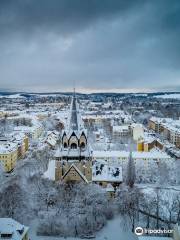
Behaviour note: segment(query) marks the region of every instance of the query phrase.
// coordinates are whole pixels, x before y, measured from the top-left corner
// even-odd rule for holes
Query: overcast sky
[[[145,91],[180,91],[180,0],[59,0],[0,0],[0,89],[3,90],[44,92],[53,91],[68,91],[73,88],[74,82],[78,91],[88,92],[99,91],[116,91],[120,92]]]

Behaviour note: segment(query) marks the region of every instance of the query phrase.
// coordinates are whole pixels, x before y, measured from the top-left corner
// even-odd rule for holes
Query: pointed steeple
[[[78,118],[77,113],[78,115],[77,109],[77,105],[76,98],[75,89],[74,87],[74,91],[71,103],[70,118],[69,128],[72,130],[73,130],[77,131],[78,129]]]

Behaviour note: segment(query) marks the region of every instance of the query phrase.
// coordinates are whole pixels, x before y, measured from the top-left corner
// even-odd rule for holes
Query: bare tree
[[[128,219],[127,222],[127,223],[129,222],[132,228],[132,232],[134,232],[135,224],[137,220],[138,222],[138,218],[139,202],[140,192],[137,188],[133,188],[125,186],[123,186],[118,190],[117,197],[117,201],[119,208],[119,210],[120,214],[121,214]]]

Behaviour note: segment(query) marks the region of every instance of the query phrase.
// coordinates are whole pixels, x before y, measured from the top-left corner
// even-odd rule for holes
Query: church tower
[[[76,95],[75,90],[72,99],[67,123],[62,133],[61,140],[61,147],[57,150],[55,156],[57,165],[56,176],[57,179],[61,179],[67,181],[83,181],[87,182],[91,181],[92,175],[92,169],[91,164],[92,156],[90,147],[88,143],[87,132],[88,131],[84,128],[84,124],[82,120]]]

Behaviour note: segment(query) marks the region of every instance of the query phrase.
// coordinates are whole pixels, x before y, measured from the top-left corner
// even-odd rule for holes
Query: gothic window
[[[67,148],[67,143],[65,141],[64,146],[64,148]]]
[[[77,149],[77,144],[76,143],[72,143],[71,145],[71,149]]]
[[[85,144],[86,143],[82,142],[81,141],[80,148],[85,148]]]

